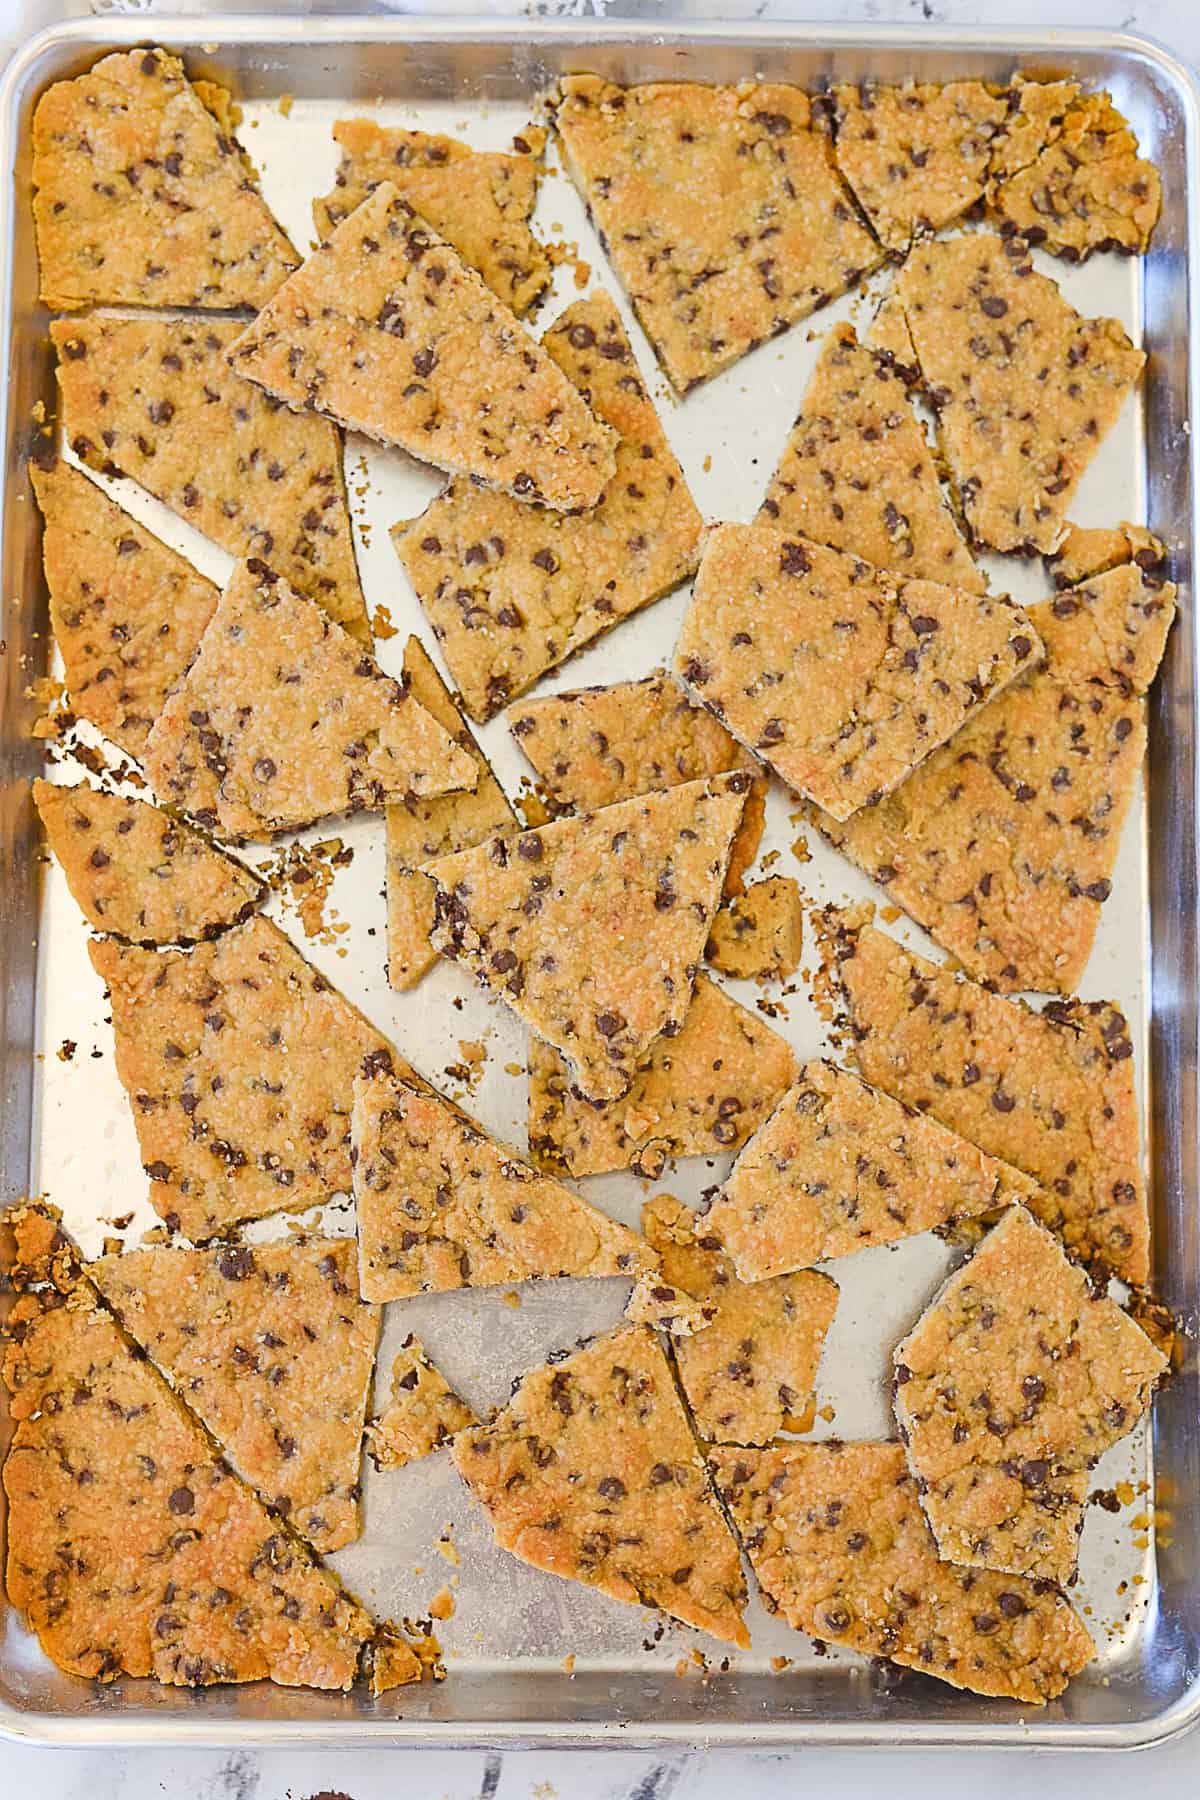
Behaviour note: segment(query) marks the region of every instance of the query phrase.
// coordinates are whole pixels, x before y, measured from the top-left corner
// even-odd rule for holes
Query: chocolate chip
[[[246,1279],[254,1270],[255,1262],[252,1250],[243,1246],[226,1246],[217,1253],[216,1263],[219,1274],[224,1278],[231,1281],[240,1281]]]
[[[998,295],[986,295],[980,299],[980,308],[989,318],[998,319],[1005,316],[1009,310],[1008,302]]]
[[[616,1012],[605,1012],[598,1015],[595,1022],[596,1028],[600,1035],[606,1039],[610,1039],[619,1033],[626,1026],[626,1021],[622,1015]]]
[[[627,1490],[622,1480],[615,1476],[606,1476],[598,1484],[598,1492],[602,1497],[615,1501],[626,1497]]]
[[[194,1496],[192,1490],[185,1486],[181,1486],[172,1491],[168,1499],[168,1506],[171,1513],[179,1516],[190,1515],[194,1510]]]

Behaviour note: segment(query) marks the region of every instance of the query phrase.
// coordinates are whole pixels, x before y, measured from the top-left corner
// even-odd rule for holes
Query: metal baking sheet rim
[[[17,190],[20,109],[32,87],[80,69],[106,50],[147,41],[207,54],[252,45],[316,56],[347,46],[396,45],[528,51],[720,49],[1002,57],[1069,63],[1077,55],[1151,67],[1177,101],[1185,133],[1184,266],[1187,336],[1200,343],[1200,295],[1195,264],[1200,243],[1200,90],[1189,71],[1165,49],[1142,35],[1063,29],[1035,39],[1014,30],[770,25],[758,22],[537,19],[535,50],[527,23],[513,19],[280,19],[251,14],[242,17],[72,20],[42,31],[13,57],[0,83],[0,139],[12,177],[0,191],[0,365],[10,376],[3,395],[5,443],[4,581],[10,574],[8,480],[22,437],[12,362],[15,226],[25,195]],[[902,1717],[621,1719],[612,1712],[577,1720],[458,1717],[283,1717],[288,1691],[270,1690],[279,1717],[205,1718],[205,1694],[169,1696],[174,1709],[159,1716],[115,1701],[109,1713],[35,1712],[0,1694],[0,1738],[46,1744],[275,1746],[346,1742],[468,1747],[578,1746],[778,1748],[822,1744],[1133,1749],[1176,1736],[1200,1719],[1200,1552],[1191,1558],[1191,1588],[1182,1596],[1191,1640],[1174,1644],[1184,1680],[1165,1705],[1137,1720],[1070,1720],[1032,1715],[991,1719]],[[1163,1063],[1156,1029],[1152,1051],[1156,1094],[1170,1083],[1170,1126],[1196,1131],[1197,1043],[1187,1037],[1182,1068]],[[1197,989],[1195,918],[1184,915],[1182,966],[1167,971],[1169,1035],[1176,1040],[1179,992],[1170,979],[1182,975],[1185,1023],[1195,1024]],[[8,969],[0,969],[3,1034],[0,1094],[9,1120],[22,1101],[12,1073],[24,1047],[9,1030],[13,996]],[[13,929],[21,850],[15,841],[2,845],[6,877],[0,885],[0,948]],[[1197,448],[1192,440],[1187,457],[1185,563],[1193,566]],[[26,771],[5,758],[0,831],[11,817],[12,797]],[[1182,723],[1197,728],[1197,660],[1194,634],[1189,674],[1193,698]],[[1188,416],[1195,416],[1200,381],[1189,357],[1185,396]],[[10,653],[1,691],[14,700],[13,669],[21,660]],[[1152,958],[1153,1019],[1158,1024],[1158,970]],[[1181,569],[1181,599],[1191,598],[1191,566]],[[1193,790],[1189,817],[1193,841],[1200,794]],[[17,1014],[29,1002],[17,973]],[[453,1701],[453,1680],[435,1695]],[[287,65],[280,61],[279,85],[287,86]],[[0,1681],[5,1676],[0,1620]],[[1159,696],[1163,716],[1173,696]]]

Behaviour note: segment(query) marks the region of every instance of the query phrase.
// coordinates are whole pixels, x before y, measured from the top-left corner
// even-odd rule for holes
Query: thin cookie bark
[[[52,310],[99,304],[232,308],[261,306],[301,260],[261,197],[250,161],[188,80],[182,62],[162,49],[138,49],[105,57],[83,76],[50,87],[34,113],[32,173],[42,299]]]
[[[386,806],[388,976],[391,987],[402,992],[415,986],[439,958],[429,938],[434,925],[436,885],[422,870],[423,863],[471,847],[495,832],[517,828],[516,814],[458,708],[419,639],[410,635],[404,654],[403,679],[407,691],[477,766],[475,788],[422,800],[411,794]]]
[[[568,170],[583,194],[607,252],[673,385],[681,394],[854,285],[880,260],[877,244],[858,220],[834,169],[827,135],[813,127],[810,99],[794,85],[713,87],[681,81],[621,89],[589,74],[565,77],[555,118]]]
[[[701,1439],[724,1444],[769,1444],[780,1430],[807,1431],[815,1414],[815,1382],[823,1344],[838,1303],[838,1287],[828,1276],[811,1271],[748,1284],[738,1279],[729,1261],[707,1235],[707,1223],[670,1195],[658,1195],[642,1208],[643,1233],[660,1259],[662,1278],[712,1307],[712,1316],[702,1328],[674,1342],[673,1352],[686,1401]]]
[[[1080,94],[1080,85],[1073,81],[1043,82],[1027,80],[1018,75],[1005,97],[1009,112],[1002,133],[993,142],[988,169],[988,193],[991,198],[998,184],[1008,180],[1033,163],[1044,150],[1061,135],[1065,118]]]
[[[628,338],[611,298],[601,293],[571,305],[542,338],[542,348],[603,424],[615,433],[615,472],[595,506],[580,514],[524,506],[511,497],[467,481],[453,481],[417,520],[395,526],[392,537],[472,717],[483,721],[545,673],[692,574],[698,559],[702,522],[643,382]]]
[[[936,967],[852,915],[832,909],[823,923],[829,981],[850,1027],[856,1064],[865,1079],[1021,1170],[1040,1185],[1024,1202],[1077,1256],[1105,1267],[1135,1286],[1146,1283],[1150,1274],[1148,1200],[1142,1167],[1130,1037],[1125,1019],[1115,1004],[1074,1000],[1050,1002],[1040,1013]]]
[[[1145,358],[1114,319],[1084,317],[1068,304],[1055,282],[1033,271],[1021,241],[980,231],[918,246],[897,278],[895,291],[904,307],[927,393],[937,413],[940,441],[972,542],[1000,551],[1051,552],[1057,544],[1075,489],[1144,367]]]
[[[796,972],[803,947],[803,917],[798,884],[790,877],[773,876],[750,885],[741,895],[731,898],[716,914],[706,950],[706,957],[714,967],[736,978],[783,981]]]
[[[334,190],[312,203],[317,236],[325,240],[383,180],[391,183],[406,202],[456,250],[463,260],[519,318],[536,306],[550,284],[551,268],[547,252],[528,226],[538,192],[545,132],[533,126],[514,144],[515,154],[480,152],[453,138],[410,129],[386,127],[364,117],[336,122],[331,133],[341,152]]]
[[[93,482],[63,461],[30,465],[30,476],[43,518],[43,554],[52,629],[63,660],[70,707],[131,756],[141,758],[149,731],[167,696],[186,669],[219,601],[219,589],[118,506]]]
[[[1029,611],[1046,651],[1044,661],[967,722],[958,734],[877,805],[840,824],[814,810],[809,814],[824,836],[876,881],[977,979],[1005,992],[1072,993],[1081,981],[1113,878],[1124,824],[1146,752],[1147,692],[1159,665],[1175,609],[1175,588],[1128,562]]]
[[[145,801],[96,789],[84,782],[68,788],[37,779],[31,792],[53,853],[61,865],[70,891],[93,928],[142,944],[185,943],[210,938],[247,918],[257,907],[264,890],[258,878],[211,845],[192,828]]]
[[[794,1443],[765,1451],[712,1450],[708,1458],[763,1592],[764,1603],[797,1629],[869,1656],[880,1656],[972,1692],[1040,1705],[1057,1696],[1094,1655],[1094,1647],[1073,1608],[1055,1589],[1023,1578],[958,1567],[940,1560],[899,1443]]]
[[[283,1211],[301,1211],[351,1190],[350,1121],[353,1079],[367,1057],[375,1067],[391,1065],[387,1042],[312,968],[273,924],[257,916],[191,953],[128,948],[107,940],[90,945],[91,962],[110,990],[119,1077],[130,1098],[143,1164],[151,1181],[150,1201],[167,1223],[198,1243],[237,1221]]]
[[[392,1364],[390,1399],[381,1413],[367,1427],[368,1450],[377,1469],[396,1470],[441,1448],[459,1431],[478,1423],[475,1413],[462,1401],[428,1357],[419,1339],[409,1332]]]
[[[382,1072],[360,1077],[354,1088],[353,1137],[354,1183],[358,1215],[360,1289],[365,1299],[384,1302],[417,1294],[565,1276],[633,1276],[655,1265],[642,1240],[551,1178],[538,1173],[507,1146],[488,1136],[474,1121],[429,1090],[420,1092]]]
[[[334,815],[381,809],[389,800],[418,799],[474,786],[478,765],[405,688],[384,674],[372,658],[317,607],[259,560],[237,565],[189,669],[167,702],[147,741],[145,767],[157,796],[232,838],[264,838]]]
[[[745,1649],[750,1643],[741,1615],[746,1595],[737,1549],[714,1499],[661,1347],[649,1327],[630,1324],[599,1337],[569,1357],[536,1369],[522,1379],[510,1403],[489,1422],[457,1436],[451,1450],[457,1469],[489,1515],[500,1545],[534,1567],[592,1586],[617,1600],[657,1607],[677,1619]]]
[[[108,1256],[87,1265],[87,1272],[126,1328],[211,1433],[239,1475],[258,1491],[264,1501],[322,1553],[336,1549],[358,1538],[361,1450],[380,1316],[358,1300],[354,1242],[324,1239],[248,1245],[227,1244],[208,1250],[158,1248]]]
[[[831,1063],[813,1060],[804,1065],[797,1081],[742,1154],[706,1213],[705,1232],[730,1256],[740,1279],[754,1282],[934,1229],[953,1219],[978,1216],[1034,1193],[1036,1184],[950,1130]]]
[[[613,474],[613,433],[593,417],[581,396],[459,254],[423,220],[389,182],[381,182],[262,310],[229,351],[231,366],[297,411],[308,408],[448,471],[560,509],[593,506]]]
[[[567,1064],[557,1051],[535,1035],[529,1044],[529,1141],[531,1153],[540,1166],[577,1177],[627,1168],[648,1179],[659,1179],[670,1159],[691,1155],[716,1155],[738,1149],[768,1116],[795,1076],[797,1058],[785,1040],[703,974],[696,979],[692,1001],[678,1033],[664,1034],[652,1044],[625,1097],[605,1103],[589,1102],[572,1082]]]
[[[893,361],[875,353],[870,343],[860,343],[850,324],[833,329],[810,383],[759,514],[763,520],[902,574],[983,594],[986,584],[961,536],[944,497],[930,448]]]
[[[1129,1316],[1065,1257],[1061,1245],[1022,1207],[1013,1205],[966,1263],[950,1277],[895,1352],[894,1398],[900,1433],[940,1555],[950,1561],[1066,1584],[1074,1573],[1086,1507],[1087,1474],[1101,1455],[1136,1426],[1168,1368],[1168,1360]]]
[[[1135,562],[1147,577],[1163,579],[1168,572],[1169,556],[1166,543],[1146,528],[1124,521],[1116,527],[1085,528],[1070,524],[1054,552],[1046,558],[1046,566],[1056,589],[1070,588],[1126,563]]]
[[[324,419],[294,416],[232,372],[225,357],[241,328],[235,322],[92,317],[52,322],[65,439],[80,460],[104,473],[127,475],[235,557],[260,557],[354,636],[369,644],[370,634],[353,545],[339,434]]]
[[[737,772],[639,797],[484,845],[429,865],[439,887],[434,943],[463,963],[568,1060],[581,1091],[590,1099],[614,1099],[627,1092],[651,1043],[682,1025],[719,896],[750,778]]]
[[[1139,157],[1137,138],[1106,92],[1081,96],[1068,110],[1055,137],[1026,168],[993,185],[990,208],[1002,221],[1002,229],[1014,230],[1027,242],[1071,262],[1081,262],[1096,251],[1118,250],[1131,256],[1145,252],[1161,211],[1161,180],[1153,164]]]
[[[899,576],[767,524],[715,526],[710,532],[676,650],[676,668],[695,695],[792,787],[840,820],[877,801],[962,725],[977,705],[999,692],[1036,658],[1040,642],[1026,614],[1011,602]]]

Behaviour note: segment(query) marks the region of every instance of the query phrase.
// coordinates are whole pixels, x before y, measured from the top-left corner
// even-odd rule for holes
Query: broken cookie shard
[[[168,701],[149,737],[144,764],[157,796],[232,838],[263,838],[331,816],[382,808],[388,799],[421,798],[474,786],[478,766],[402,685],[390,679],[348,635],[264,564],[254,560],[237,565],[190,667]]]
[[[704,974],[696,979],[692,1002],[678,1033],[660,1036],[650,1047],[626,1096],[604,1103],[589,1101],[574,1088],[566,1062],[555,1049],[536,1036],[530,1041],[529,1140],[531,1153],[540,1165],[578,1177],[626,1168],[656,1180],[670,1159],[681,1156],[721,1154],[739,1148],[769,1115],[794,1078],[797,1058],[785,1040]]]
[[[86,719],[129,755],[141,758],[149,732],[169,693],[192,659],[203,632],[218,604],[220,590],[110,499],[95,483],[63,461],[30,464],[30,477],[43,519],[43,555],[53,633],[62,657],[71,710]]]
[[[1002,689],[1037,658],[1040,642],[1026,614],[1010,602],[896,575],[768,524],[716,526],[710,533],[676,650],[676,668],[699,700],[791,786],[840,820],[880,798],[958,729],[976,707]]]
[[[87,1265],[87,1272],[130,1333],[212,1434],[237,1471],[278,1514],[323,1553],[339,1548],[358,1537],[361,1446],[379,1326],[378,1311],[358,1300],[354,1242],[324,1239],[190,1250],[159,1248],[109,1256]]]
[[[522,1379],[510,1403],[489,1422],[458,1435],[451,1451],[460,1475],[488,1513],[500,1545],[533,1566],[593,1587],[617,1600],[657,1607],[672,1617],[745,1649],[750,1643],[742,1617],[746,1591],[736,1547],[717,1505],[662,1351],[651,1328],[631,1323],[597,1338],[569,1357],[534,1370]]]
[[[1089,1636],[1070,1604],[1054,1588],[1022,1578],[955,1566],[940,1560],[899,1443],[796,1443],[762,1451],[713,1448],[708,1458],[769,1607],[796,1629],[869,1656],[880,1656],[972,1692],[1040,1704],[1056,1697],[1095,1654]]]
[[[360,1287],[365,1299],[384,1301],[415,1294],[563,1276],[633,1276],[655,1264],[642,1239],[527,1163],[432,1091],[419,1092],[383,1073],[359,1078],[353,1094],[354,1187],[358,1211]]]
[[[261,197],[249,160],[185,76],[182,62],[161,49],[138,49],[105,57],[83,76],[53,85],[38,103],[33,122],[33,185],[42,299],[53,310],[99,303],[227,309],[261,306],[301,260]]]
[[[562,508],[592,507],[613,475],[613,432],[593,417],[579,392],[447,241],[418,216],[390,183],[382,182],[282,288],[229,350],[232,367],[296,410],[312,409],[450,472],[482,481],[528,500]]]
[[[1119,526],[1087,528],[1069,524],[1056,549],[1045,560],[1056,589],[1070,588],[1126,563],[1135,562],[1149,578],[1164,580],[1169,570],[1169,552],[1163,540],[1144,527],[1124,521]]]
[[[1039,1185],[1024,1202],[1078,1256],[1141,1286],[1149,1279],[1149,1211],[1140,1154],[1131,1042],[1125,1018],[1115,1004],[1075,1000],[1049,1003],[1041,1013],[940,969],[854,917],[832,909],[823,922],[828,978],[853,1034],[853,1057],[865,1079],[1026,1173]]]
[[[543,350],[606,428],[615,432],[615,472],[593,508],[578,514],[524,505],[510,496],[466,481],[453,481],[417,520],[396,526],[392,537],[472,717],[484,720],[545,673],[692,574],[698,560],[702,521],[644,384],[618,311],[608,295],[600,293],[571,305],[542,337]]]
[[[529,228],[540,179],[545,131],[531,126],[521,141],[525,148],[513,154],[478,151],[453,138],[409,129],[381,126],[372,119],[359,118],[335,122],[332,135],[341,152],[334,191],[312,203],[318,236],[326,239],[382,181],[390,182],[405,201],[480,275],[490,289],[520,317],[536,305],[549,285],[552,269],[545,249]]]
[[[755,1281],[930,1230],[953,1219],[981,1215],[1035,1191],[1035,1183],[950,1130],[826,1061],[810,1061],[801,1069],[799,1079],[742,1154],[705,1217],[705,1232],[729,1254],[742,1280]]]
[[[571,1063],[577,1085],[588,1098],[613,1099],[628,1091],[653,1040],[683,1025],[750,779],[735,773],[675,787],[489,843],[429,865],[439,888],[434,943],[470,969]]]
[[[126,474],[234,557],[261,557],[355,637],[369,643],[370,635],[355,557],[338,432],[325,420],[290,413],[232,372],[224,357],[241,330],[237,322],[92,316],[51,323],[66,440],[80,460],[106,474]]]
[[[392,1364],[390,1398],[382,1413],[367,1426],[368,1450],[377,1468],[384,1470],[398,1469],[443,1447],[457,1432],[478,1422],[472,1410],[462,1401],[428,1357],[419,1339],[410,1332]]]
[[[810,101],[800,88],[780,84],[716,87],[684,82],[657,83],[623,89],[589,74],[565,77],[555,118],[569,172],[584,196],[604,246],[669,377],[682,393],[855,284],[880,260],[878,245],[859,221],[834,169],[828,137],[813,127]]]
[[[738,978],[783,981],[796,972],[803,946],[803,918],[798,885],[792,878],[774,876],[750,885],[743,893],[730,899],[717,913],[706,949],[707,959],[722,972]]]
[[[1009,1208],[966,1263],[954,1272],[895,1352],[895,1404],[900,1433],[940,1555],[952,1561],[1066,1584],[1075,1570],[1086,1501],[1087,1473],[1101,1455],[1136,1426],[1168,1366],[1166,1358],[1128,1315],[1067,1259],[1059,1243],[1020,1205]]]
[[[1026,167],[991,185],[991,210],[1003,220],[1002,229],[1019,233],[1026,242],[1075,263],[1098,251],[1117,250],[1132,256],[1146,251],[1161,210],[1161,180],[1154,165],[1138,156],[1137,138],[1106,92],[1079,96],[1066,111],[1054,135]]]
[[[258,878],[211,845],[191,827],[145,801],[96,789],[84,782],[68,788],[37,779],[31,791],[51,849],[62,868],[73,897],[94,929],[140,943],[184,943],[209,938],[246,918],[257,906],[264,890]]]
[[[1128,561],[1029,610],[1045,649],[1044,660],[986,707],[879,804],[840,824],[815,809],[809,815],[825,837],[875,880],[977,979],[1006,992],[1072,993],[1079,985],[1112,884],[1124,826],[1148,741],[1146,693],[1158,669],[1175,609],[1175,588]]]
[[[1072,81],[1044,82],[1027,80],[1018,75],[1005,97],[1008,113],[1001,135],[993,139],[988,167],[989,197],[996,187],[1029,166],[1047,146],[1061,135],[1065,117],[1080,94],[1079,83]]]
[[[998,551],[1053,551],[1079,480],[1115,421],[1146,360],[1115,319],[1082,317],[1064,298],[1056,282],[1032,270],[1021,242],[979,231],[917,246],[895,282],[895,293],[904,307],[926,390],[938,416],[939,439],[972,541]]]

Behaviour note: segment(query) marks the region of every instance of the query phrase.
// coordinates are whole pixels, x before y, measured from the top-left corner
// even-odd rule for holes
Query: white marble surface
[[[840,1800],[867,1800],[885,1785],[889,1800],[950,1800],[969,1792],[972,1800],[1021,1800],[1046,1784],[1058,1800],[1108,1800],[1135,1787],[1140,1800],[1187,1800],[1200,1794],[1200,1731],[1134,1757],[1083,1753],[1050,1757],[1027,1751],[933,1753],[831,1750],[782,1756],[696,1752],[662,1758],[638,1753],[516,1753],[306,1750],[301,1753],[45,1750],[0,1742],[0,1800],[229,1800],[487,1800],[762,1800],[789,1792],[804,1797],[836,1790]],[[1200,64],[1200,4],[1195,0],[840,0],[807,7],[798,0],[702,1],[692,9],[713,15],[869,22],[1062,25],[1121,28],[1154,36],[1193,64]],[[43,24],[89,11],[85,0],[0,0],[0,60]],[[528,10],[546,15],[604,13],[607,0],[535,0]],[[280,12],[354,11],[353,4],[284,0]],[[510,11],[507,0],[448,1],[447,11]],[[236,11],[226,0],[181,0],[174,11]],[[437,11],[438,1],[389,0],[395,11]],[[120,0],[99,0],[96,10],[123,10]],[[129,11],[152,10],[136,0]]]

